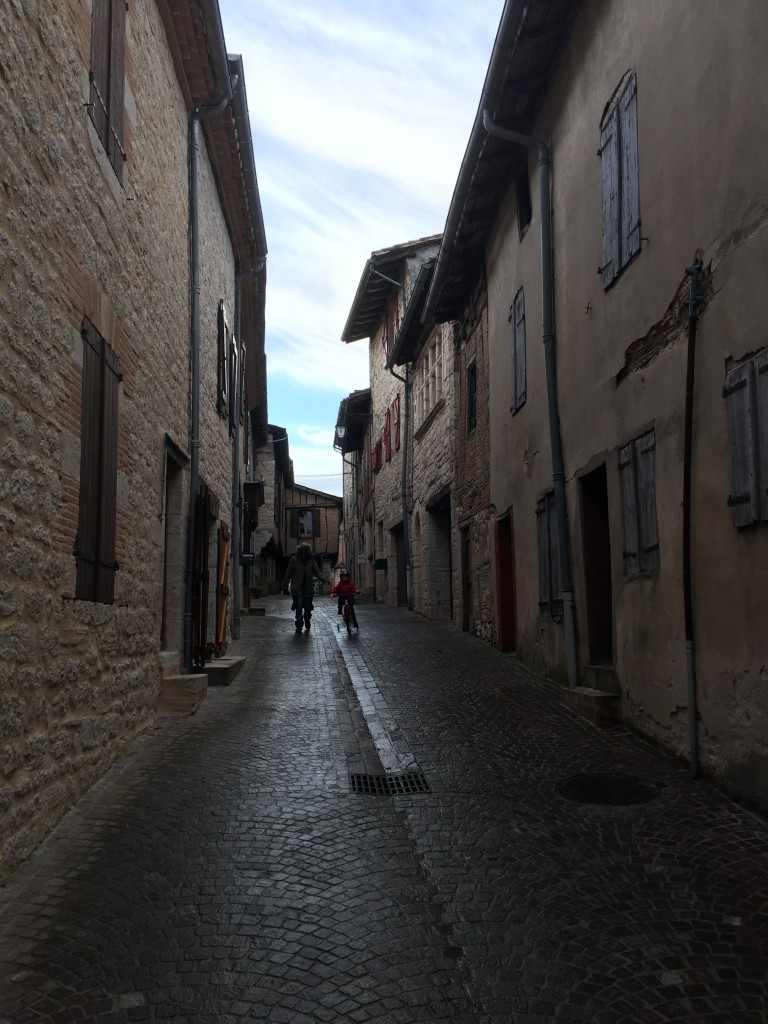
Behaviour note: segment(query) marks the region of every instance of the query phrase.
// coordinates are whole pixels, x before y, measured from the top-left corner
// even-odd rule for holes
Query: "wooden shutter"
[[[732,507],[734,525],[739,528],[750,524],[758,519],[760,505],[757,489],[756,412],[753,392],[754,364],[750,361],[731,368],[727,373],[724,393],[727,403],[731,460],[732,490],[727,503]]]
[[[216,594],[217,608],[216,634],[215,641],[219,650],[226,639],[226,629],[228,605],[230,589],[228,583],[229,575],[230,533],[228,525],[221,520],[218,532],[217,571],[217,590]]]
[[[110,132],[107,144],[107,152],[119,181],[122,182],[125,157],[123,119],[124,95],[126,5],[125,0],[111,0],[110,54],[109,95],[109,120]]]
[[[289,533],[290,537],[299,537],[299,510],[291,510],[289,517],[290,521],[290,528]]]
[[[238,379],[238,356],[237,347],[234,336],[230,335],[229,344],[229,357],[228,361],[229,383],[228,387],[230,396],[229,409],[229,432],[231,437],[234,433],[235,427],[239,413],[239,405],[240,405],[237,385]]]
[[[391,461],[392,454],[391,431],[391,413],[389,408],[385,411],[384,428],[383,436],[384,440],[384,457],[387,462]]]
[[[395,450],[399,450],[401,444],[400,411],[400,395],[397,394],[393,403],[394,419],[394,444]]]
[[[526,348],[524,292],[521,287],[515,298],[512,315],[513,323],[513,408],[516,410],[524,404],[526,399]]]
[[[619,468],[622,498],[622,508],[624,531],[624,551],[625,571],[626,575],[634,575],[640,571],[637,513],[637,493],[635,459],[634,447],[631,443],[619,448]]]
[[[768,348],[755,357],[756,417],[756,433],[759,461],[757,466],[758,486],[758,500],[759,518],[763,521],[768,521]]]
[[[321,511],[318,507],[311,511],[312,521],[312,536],[316,538],[320,536],[321,529]]]
[[[537,503],[536,508],[539,563],[539,603],[541,611],[548,611],[551,597],[550,578],[550,556],[548,530],[546,502],[546,498],[542,498]]]
[[[638,148],[636,76],[632,73],[618,104],[621,156],[621,242],[620,265],[624,267],[641,248]]]
[[[93,0],[92,9],[90,91],[89,101],[90,105],[89,111],[98,135],[106,150],[107,148],[109,98],[109,60],[110,38],[110,0]]]
[[[81,331],[83,339],[83,388],[82,392],[80,490],[77,545],[75,552],[77,559],[76,598],[110,604],[114,601],[114,580],[117,564],[115,559],[118,416],[120,370],[117,355],[87,320]]]
[[[617,275],[619,268],[619,191],[620,171],[618,125],[617,111],[615,109],[601,131],[599,154],[602,166],[602,224],[603,238],[601,272],[603,288],[608,287]]]
[[[640,570],[649,571],[659,567],[659,546],[656,507],[655,484],[655,431],[650,431],[634,442],[636,471],[638,514],[637,518]]]

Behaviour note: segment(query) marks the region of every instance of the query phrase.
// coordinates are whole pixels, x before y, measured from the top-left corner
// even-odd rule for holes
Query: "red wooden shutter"
[[[123,120],[125,63],[125,45],[126,5],[124,0],[111,0],[110,54],[109,97],[109,123],[110,133],[107,144],[107,152],[118,179],[122,182],[124,161],[125,160]]]
[[[384,457],[387,462],[391,461],[392,454],[391,431],[391,414],[390,409],[387,409],[385,413],[384,430],[383,436],[384,440]]]
[[[394,444],[395,450],[399,450],[401,445],[400,422],[400,395],[398,394],[395,398],[393,405],[394,417]]]

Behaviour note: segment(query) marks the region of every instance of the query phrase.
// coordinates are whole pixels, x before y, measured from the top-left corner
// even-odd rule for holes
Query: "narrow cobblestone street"
[[[561,705],[558,686],[532,676],[515,661],[444,623],[432,623],[407,612],[360,605],[360,636],[337,632],[336,603],[320,598],[310,634],[295,635],[288,599],[270,598],[265,616],[246,617],[234,651],[248,658],[232,686],[212,689],[196,716],[164,718],[108,773],[0,892],[0,1021],[4,1024],[135,1021],[428,1024],[587,1024],[679,1022],[762,1024],[768,1019],[768,826],[620,727],[598,730]],[[617,773],[644,780],[654,799],[626,806],[598,805],[564,798],[557,784],[580,773]],[[389,791],[391,777],[406,779],[412,792]]]

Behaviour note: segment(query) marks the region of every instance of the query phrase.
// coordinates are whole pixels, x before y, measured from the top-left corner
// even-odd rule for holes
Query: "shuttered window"
[[[539,563],[539,604],[541,613],[556,619],[562,618],[563,610],[560,564],[560,551],[556,520],[554,491],[550,491],[539,500],[536,507]]]
[[[220,418],[227,418],[229,414],[230,380],[230,369],[228,363],[231,337],[223,300],[219,302],[217,322],[217,410]]]
[[[522,287],[517,294],[509,313],[510,331],[510,355],[512,366],[512,400],[511,411],[516,412],[526,402],[526,344],[524,295]]]
[[[731,460],[731,491],[727,502],[732,507],[734,525],[739,528],[763,521],[768,521],[768,348],[749,359],[728,368],[723,393],[727,403]]]
[[[400,395],[398,394],[395,398],[392,407],[394,422],[394,447],[396,451],[399,451],[401,443],[400,410]]]
[[[602,217],[603,247],[600,271],[604,288],[609,287],[641,248],[641,233],[639,183],[636,76],[628,72],[608,106],[601,123],[600,145],[599,152],[602,168]]]
[[[471,433],[475,429],[477,421],[477,372],[476,361],[473,360],[467,369],[466,376],[466,404],[467,426],[467,433]]]
[[[123,128],[124,102],[126,0],[92,0],[92,30],[89,113],[112,166],[120,182],[122,182],[125,157]]]
[[[91,323],[86,320],[81,330],[83,341],[80,486],[78,529],[75,551],[77,562],[76,599],[111,604],[114,599],[114,577],[118,567],[115,558],[118,418],[119,384],[121,378],[117,356]]]
[[[392,441],[391,418],[391,412],[389,407],[385,412],[383,437],[384,445],[384,457],[387,462],[391,461],[392,455]]]
[[[619,469],[621,486],[624,533],[624,552],[625,574],[630,577],[648,574],[657,571],[659,567],[659,543],[656,510],[655,479],[655,431],[652,430],[619,449]]]

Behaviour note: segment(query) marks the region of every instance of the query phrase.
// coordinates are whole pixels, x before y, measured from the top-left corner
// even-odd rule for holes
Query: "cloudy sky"
[[[422,0],[219,0],[228,51],[243,55],[254,149],[269,252],[266,308],[269,421],[287,428],[297,483],[340,495],[342,459],[331,447],[340,400],[351,391],[368,386],[367,341],[345,345],[339,340],[367,259],[372,251],[441,232],[477,106],[504,0],[474,0],[470,3]]]

